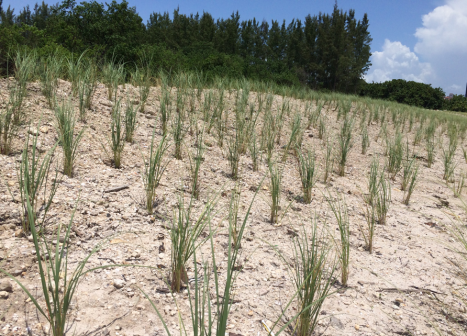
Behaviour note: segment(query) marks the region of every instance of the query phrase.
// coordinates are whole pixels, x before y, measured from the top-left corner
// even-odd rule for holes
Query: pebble
[[[47,134],[49,130],[49,127],[45,126],[41,126],[39,130],[40,130],[40,132]]]
[[[8,299],[9,295],[9,293],[5,291],[0,291],[0,299]]]
[[[120,289],[124,287],[126,282],[121,279],[114,279],[113,282],[114,287],[118,289]]]
[[[359,325],[355,325],[354,327],[357,331],[358,329],[359,331],[360,327]]]
[[[4,280],[0,281],[0,292],[13,292],[13,288],[10,281],[7,279],[2,279]]]
[[[37,128],[33,127],[29,129],[28,132],[30,134],[34,136],[40,135],[39,134],[39,130],[38,132]]]

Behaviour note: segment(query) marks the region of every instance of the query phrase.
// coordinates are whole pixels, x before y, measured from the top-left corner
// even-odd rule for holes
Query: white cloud
[[[414,49],[418,53],[426,57],[447,55],[448,53],[463,54],[467,53],[467,41],[466,37],[467,29],[467,1],[463,0],[448,0],[445,5],[437,7],[431,12],[422,17],[423,27],[417,28],[415,35],[419,40]]]
[[[457,94],[464,93],[465,84],[467,80],[467,24],[467,0],[446,0],[444,5],[436,7],[432,12],[422,16],[422,26],[416,29],[415,36],[418,40],[412,53],[409,47],[402,45],[399,41],[391,42],[386,40],[382,50],[374,53],[371,60],[373,65],[365,79],[369,81],[382,81],[399,78],[432,84],[433,87],[441,87],[448,93],[452,92]],[[424,61],[420,62],[419,57]]]
[[[370,71],[365,77],[366,82],[382,82],[393,79],[402,79],[420,82],[427,82],[432,76],[433,72],[430,64],[428,63],[421,62],[415,53],[410,50],[410,48],[397,41],[393,42],[386,39],[382,51],[373,52],[371,61],[373,65],[370,69]]]

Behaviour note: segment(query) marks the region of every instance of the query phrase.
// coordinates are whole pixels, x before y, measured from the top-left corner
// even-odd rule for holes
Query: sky
[[[467,78],[467,0],[338,0],[339,8],[345,10],[352,9],[356,10],[356,17],[360,19],[367,12],[370,24],[369,30],[373,39],[371,46],[372,55],[371,60],[372,65],[364,78],[369,82],[380,82],[393,79],[412,80],[429,84],[435,87],[441,87],[446,93],[465,94]],[[315,15],[320,12],[331,13],[336,0],[222,0],[186,0],[168,1],[146,0],[128,0],[146,22],[152,12],[172,12],[177,6],[183,14],[210,12],[214,18],[226,18],[238,10],[241,19],[274,20],[290,22],[293,18],[304,19],[307,14]],[[9,5],[16,9],[16,15],[25,4],[34,5],[32,0],[3,0],[4,9]],[[52,4],[57,1],[45,1]]]

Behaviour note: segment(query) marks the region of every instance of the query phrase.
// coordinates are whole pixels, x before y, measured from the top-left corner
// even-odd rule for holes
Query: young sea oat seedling
[[[133,141],[133,136],[136,129],[137,123],[137,112],[141,105],[135,106],[127,96],[124,120],[125,128],[125,141],[132,143]]]
[[[240,188],[237,186],[231,190],[231,196],[229,208],[229,213],[228,217],[230,234],[232,237],[233,243],[232,245],[233,249],[238,250],[241,246],[241,242],[239,239],[239,220],[238,215],[240,199]]]
[[[386,224],[387,213],[388,213],[391,201],[391,187],[390,182],[386,180],[383,172],[381,172],[379,179],[377,196],[374,203],[374,208],[375,208],[378,221],[379,224]]]
[[[36,69],[36,56],[35,52],[30,52],[25,49],[17,51],[13,58],[15,69],[15,80],[12,86],[8,85],[10,92],[10,103],[13,114],[13,121],[14,125],[18,125],[25,120],[25,112],[23,109],[23,103],[27,93],[27,84],[31,79]]]
[[[10,101],[1,112],[0,110],[0,154],[9,155],[11,152],[11,145],[13,137],[16,135],[17,126],[13,122],[14,113],[14,109]]]
[[[352,136],[353,120],[348,117],[345,117],[341,130],[339,138],[339,145],[340,149],[339,158],[339,175],[344,177],[345,173],[345,168],[349,152],[352,146]]]
[[[368,135],[368,132],[366,124],[364,124],[361,136],[362,140],[362,149],[361,153],[364,155],[366,154],[367,150],[370,145],[370,139]]]
[[[84,127],[75,137],[74,132],[76,119],[73,107],[70,102],[63,101],[62,104],[56,106],[55,110],[56,124],[57,132],[59,136],[59,140],[63,150],[64,165],[63,172],[66,176],[73,177],[73,169],[74,163],[77,153],[78,146],[84,133]]]
[[[225,275],[226,280],[221,282],[219,278],[220,269],[216,261],[216,255],[214,245],[214,231],[211,226],[211,216],[209,211],[206,216],[206,221],[209,225],[207,239],[210,243],[210,266],[207,262],[201,263],[203,269],[201,272],[197,260],[197,249],[198,245],[189,252],[193,257],[193,266],[195,275],[194,290],[189,285],[187,288],[189,298],[189,302],[191,321],[191,325],[194,335],[205,336],[209,335],[222,336],[227,335],[227,331],[230,309],[232,306],[233,288],[238,275],[241,269],[238,264],[240,251],[232,247],[233,240],[231,231],[229,231],[228,241],[226,255],[227,260],[222,269],[226,270]],[[254,196],[245,216],[239,225],[237,240],[241,242],[255,197]],[[167,335],[172,336],[167,325],[157,307],[148,295],[143,292],[144,296],[148,299],[162,323]],[[182,317],[179,313],[179,326],[180,332],[177,334],[187,336],[192,334],[188,332]],[[211,276],[215,277],[211,286]],[[212,288],[214,293],[210,292]]]
[[[52,202],[53,198],[60,183],[58,176],[58,169],[55,170],[55,174],[53,178],[49,179],[53,157],[57,143],[41,158],[37,146],[38,137],[33,137],[31,149],[29,149],[30,139],[28,134],[21,156],[21,161],[18,166],[17,173],[21,200],[22,214],[24,214],[22,219],[23,231],[28,233],[30,228],[30,223],[36,223],[37,215],[40,211],[40,208],[44,211],[43,216],[45,216]],[[42,201],[41,203],[39,195],[43,192]],[[32,212],[26,211],[30,205]],[[29,218],[32,214],[33,218]],[[47,189],[49,186],[50,190]]]
[[[300,177],[302,185],[304,203],[309,204],[312,200],[312,189],[316,183],[317,177],[317,173],[315,167],[315,158],[314,154],[307,151],[305,155],[300,152],[302,151],[297,150],[298,155],[297,158]]]
[[[122,124],[121,107],[121,103],[119,99],[112,107],[111,119],[111,123],[110,127],[111,129],[110,140],[107,142],[112,154],[110,155],[105,146],[102,144],[103,149],[113,162],[115,168],[119,169],[121,166],[121,155],[123,151],[125,143],[124,138],[125,140],[124,128]]]
[[[40,72],[41,85],[41,89],[43,94],[46,98],[50,109],[54,109],[56,100],[56,94],[58,86],[58,79],[61,71],[62,65],[62,60],[59,56],[55,55],[51,55],[41,61]]]
[[[316,218],[312,223],[310,232],[308,234],[304,229],[302,234],[293,239],[293,262],[289,260],[278,251],[279,255],[287,265],[291,265],[290,267],[295,293],[298,305],[298,309],[299,313],[296,318],[289,319],[293,324],[294,335],[301,336],[308,336],[313,334],[318,325],[321,310],[326,299],[330,296],[335,268],[335,262],[332,253],[331,245],[326,236],[324,229],[319,230]]]
[[[205,161],[203,157],[205,148],[203,140],[204,130],[197,135],[195,146],[196,147],[194,155],[189,155],[190,165],[191,179],[192,185],[191,192],[194,198],[198,200],[200,191],[199,178],[199,174],[202,162]]]
[[[138,66],[132,74],[131,73],[133,83],[138,89],[140,102],[139,103],[141,112],[145,112],[145,106],[147,102],[149,95],[152,82],[152,75],[150,67],[147,65],[139,69]]]
[[[332,173],[334,165],[334,146],[331,140],[331,137],[328,137],[326,141],[326,147],[324,165],[324,169],[323,182],[326,183]]]
[[[366,250],[368,250],[371,255],[373,248],[374,232],[376,227],[377,215],[376,216],[375,206],[369,205],[367,205],[366,208],[365,213],[366,227],[362,227],[360,224],[360,230],[363,236],[365,242],[365,246]]]
[[[33,207],[29,201],[29,193],[26,196],[26,205],[27,217],[29,220],[27,225],[31,233],[34,246],[35,255],[38,261],[39,281],[39,290],[44,298],[44,300],[39,300],[36,292],[31,293],[20,280],[1,268],[0,272],[9,277],[19,285],[34,305],[40,315],[42,315],[50,326],[49,334],[56,336],[65,336],[72,322],[70,312],[73,306],[74,298],[78,285],[83,276],[95,270],[111,267],[115,267],[119,265],[100,266],[92,268],[87,268],[86,265],[90,258],[101,249],[103,244],[97,245],[89,252],[85,258],[78,262],[76,267],[72,273],[68,269],[70,264],[68,260],[69,239],[71,231],[75,209],[66,228],[64,236],[61,236],[62,230],[60,225],[58,226],[57,233],[54,243],[55,247],[48,243],[46,238],[36,230],[36,223],[33,219],[35,215]],[[61,243],[63,238],[65,243]]]
[[[452,188],[455,197],[461,197],[465,184],[465,174],[461,174],[457,180],[454,180]]]
[[[280,210],[281,192],[282,172],[279,168],[277,164],[273,163],[269,163],[270,183],[271,204],[270,207],[271,208],[270,215],[270,223],[278,223],[279,212]]]
[[[201,235],[209,221],[213,210],[213,201],[209,201],[197,219],[192,223],[193,197],[190,201],[187,208],[185,208],[183,197],[179,197],[178,211],[174,211],[174,218],[170,234],[172,244],[171,259],[171,288],[172,292],[180,292],[182,286],[182,282],[188,283],[188,278],[186,268],[186,264],[196,251],[209,237],[209,235],[205,238],[199,240]]]
[[[434,138],[427,138],[426,141],[427,160],[427,164],[428,168],[431,168],[433,163],[434,163],[435,153],[435,142]]]
[[[392,180],[394,180],[396,176],[402,167],[403,158],[404,154],[404,150],[401,133],[397,132],[394,138],[394,142],[388,142],[388,163],[387,167]]]
[[[339,254],[339,258],[341,266],[341,282],[342,286],[346,287],[348,282],[349,273],[350,255],[350,227],[348,215],[347,207],[343,198],[338,198],[333,200],[331,195],[327,196],[327,200],[335,217],[337,221],[340,238],[338,245]]]
[[[148,160],[143,157],[144,167],[142,173],[143,184],[146,196],[146,209],[150,215],[153,213],[153,209],[156,196],[156,189],[168,164],[168,161],[164,162],[164,155],[169,146],[166,135],[164,135],[158,145],[155,142],[155,131],[154,129],[152,136]]]
[[[404,194],[403,204],[408,205],[410,200],[410,198],[415,188],[417,180],[419,167],[416,163],[411,169],[408,175],[408,178],[409,182],[407,186],[407,189]]]
[[[237,180],[239,176],[239,172],[240,152],[239,153],[240,146],[238,132],[236,132],[236,134],[230,137],[229,136],[228,145],[228,156],[227,154],[228,159],[231,169],[231,176],[233,180]]]
[[[252,138],[249,144],[249,149],[252,161],[252,168],[254,172],[258,171],[258,162],[260,159],[260,153],[259,146],[257,142],[256,136],[256,132],[253,132],[252,134]]]

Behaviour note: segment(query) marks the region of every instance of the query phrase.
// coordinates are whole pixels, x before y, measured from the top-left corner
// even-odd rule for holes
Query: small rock
[[[101,332],[101,336],[110,336],[110,331],[106,328],[104,328]]]
[[[0,299],[8,299],[9,295],[9,293],[5,291],[0,291]]]
[[[16,183],[15,181],[8,181],[8,185],[9,187],[13,187]]]
[[[359,325],[355,325],[354,327],[357,331],[358,329],[359,331],[360,327]]]
[[[46,126],[41,126],[39,130],[40,130],[40,132],[47,134],[49,130],[50,129]]]
[[[13,292],[13,288],[9,280],[7,279],[2,279],[4,280],[0,281],[0,292]]]
[[[250,316],[253,316],[255,314],[253,313],[255,312],[252,311],[248,312],[249,317]]]
[[[116,331],[123,329],[119,326],[117,326],[116,325],[115,330],[118,330]]]
[[[19,230],[16,230],[14,235],[16,236],[14,237],[21,237],[25,234],[24,233],[22,229],[18,229]]]
[[[39,134],[39,130],[38,132],[37,128],[33,127],[29,129],[28,132],[30,134],[34,136],[38,136]]]
[[[18,276],[22,274],[23,272],[23,270],[19,269],[17,269],[13,271],[12,270],[11,275],[16,276]]]
[[[118,289],[120,289],[124,287],[126,282],[121,279],[114,279],[113,282],[114,287]]]
[[[333,316],[330,319],[330,325],[334,327],[335,328],[340,329],[344,329],[344,325],[341,320]]]

